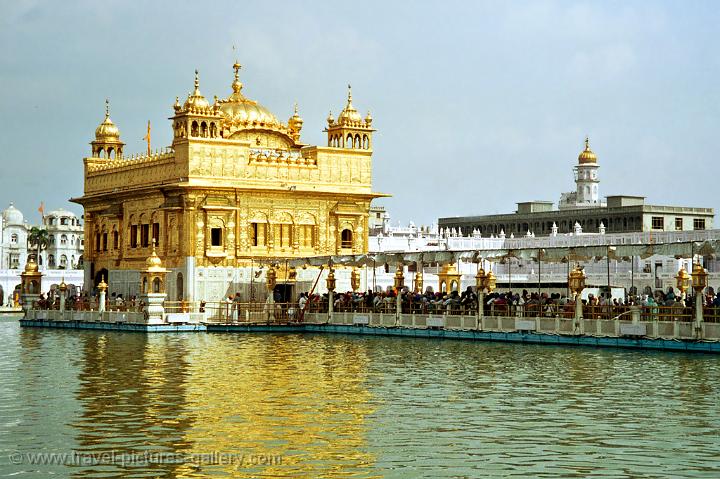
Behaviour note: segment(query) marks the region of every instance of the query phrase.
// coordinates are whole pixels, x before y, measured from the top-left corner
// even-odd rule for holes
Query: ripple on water
[[[399,477],[720,477],[720,366],[716,357],[710,356],[412,339],[305,335],[149,335],[74,331],[20,330],[14,322],[2,322],[0,332],[0,473],[32,478],[51,473],[61,477]],[[91,463],[44,465],[10,465],[5,459],[13,452],[76,452],[101,460]],[[114,461],[103,460],[102,453],[114,453]]]

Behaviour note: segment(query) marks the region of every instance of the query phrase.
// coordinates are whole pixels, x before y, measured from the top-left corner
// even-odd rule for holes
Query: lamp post
[[[574,319],[575,323],[573,329],[577,331],[581,323],[582,325],[583,314],[581,298],[581,293],[585,286],[585,276],[582,267],[578,264],[570,273],[568,277],[568,285],[570,290],[574,293],[575,299],[575,315]]]
[[[59,306],[61,314],[64,313],[65,309],[66,301],[66,292],[68,288],[66,283],[64,281],[64,277],[63,277],[60,284],[58,285],[60,305]]]
[[[606,258],[607,262],[606,264],[607,268],[607,281],[608,295],[607,299],[610,303],[612,296],[612,291],[610,279],[610,256],[616,251],[616,247],[608,245],[607,248]]]
[[[101,276],[101,282],[97,286],[99,291],[99,295],[98,312],[101,313],[105,312],[106,308],[105,301],[106,303],[106,292],[108,288],[108,284],[104,281],[104,276]]]
[[[484,312],[484,291],[486,286],[486,282],[487,276],[484,270],[481,265],[479,261],[477,273],[475,277],[476,281],[476,289],[478,297],[477,322],[476,329],[481,330],[482,328],[482,320]]]
[[[423,262],[419,260],[416,264],[415,285],[414,292],[421,294],[423,293],[423,284],[424,280],[423,271]]]
[[[401,304],[401,293],[404,286],[403,264],[399,263],[396,270],[394,277],[394,284],[396,295],[396,326],[400,324]]]
[[[686,296],[686,292],[690,286],[691,280],[690,276],[683,265],[675,277],[676,282],[676,286],[679,291],[682,300],[684,300]]]
[[[268,306],[268,316],[267,320],[270,321],[271,315],[274,319],[275,308],[274,303],[274,291],[276,284],[277,277],[276,272],[274,268],[274,264],[271,263],[268,270],[266,274],[266,285],[268,292],[268,296],[266,302]]]
[[[696,337],[701,340],[702,336],[703,310],[703,292],[708,284],[708,273],[699,263],[695,263],[693,267],[692,276],[692,286],[695,291],[696,298],[695,300],[696,304],[695,311],[695,325]]]
[[[336,281],[334,273],[334,269],[331,262],[329,266],[329,272],[328,276],[326,280],[326,284],[328,291],[328,301],[329,299],[328,308],[328,318],[327,323],[331,322],[333,314],[334,302],[333,294],[336,287]]]
[[[359,289],[360,283],[360,275],[356,268],[354,266],[353,268],[350,276],[351,288],[353,292],[355,292]]]

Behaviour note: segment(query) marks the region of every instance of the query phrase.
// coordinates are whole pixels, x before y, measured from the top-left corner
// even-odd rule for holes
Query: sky
[[[431,224],[439,217],[514,212],[518,201],[558,200],[561,192],[574,190],[572,170],[587,134],[600,166],[600,194],[643,195],[652,204],[720,208],[715,183],[720,126],[720,62],[717,26],[720,22],[720,3],[711,1],[436,1],[288,2],[76,1],[4,1],[0,3],[0,208],[13,201],[32,223],[39,222],[38,204],[43,200],[47,210],[61,207],[83,213],[67,199],[83,195],[83,157],[89,156],[95,128],[103,119],[105,97],[110,99],[111,117],[120,129],[126,154],[145,151],[144,135],[148,119],[153,124],[153,146],[170,145],[172,134],[169,118],[176,95],[183,100],[192,88],[195,68],[200,71],[201,92],[208,98],[229,96],[235,58],[242,64],[243,93],[269,108],[284,122],[297,101],[304,121],[303,142],[326,145],[323,129],[329,109],[336,115],[345,104],[347,84],[353,84],[353,103],[363,115],[370,109],[374,120],[373,190],[394,196],[374,202],[390,211],[392,222]]]

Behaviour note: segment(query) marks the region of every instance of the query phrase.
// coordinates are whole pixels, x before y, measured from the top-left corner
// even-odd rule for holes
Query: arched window
[[[352,248],[352,231],[349,229],[343,229],[341,233],[341,248]]]
[[[352,148],[353,146],[353,138],[351,134],[348,134],[346,140],[345,148]]]
[[[49,255],[48,256],[48,266],[49,268],[53,268],[56,266],[55,261],[55,256],[51,254]]]
[[[353,146],[355,148],[360,149],[361,147],[361,139],[359,134],[356,134],[354,139]]]
[[[203,137],[207,137],[208,135],[208,128],[207,123],[203,121],[201,124],[201,136]]]
[[[210,126],[210,137],[213,138],[217,137],[217,128],[215,123],[211,121]]]
[[[16,234],[12,234],[11,237],[11,243],[15,243],[14,244],[18,243],[18,235]]]
[[[115,152],[114,148],[110,147],[107,151],[108,151],[108,158],[114,159],[115,157]]]
[[[199,136],[199,129],[197,121],[193,121],[191,125],[191,136],[195,137]]]
[[[160,293],[161,291],[161,281],[160,279],[156,277],[153,281],[152,283],[153,287],[153,293]]]
[[[53,235],[49,235],[48,239],[48,243],[51,245],[54,245],[55,243],[55,236]]]
[[[66,245],[67,243],[67,235],[63,234],[62,236],[61,234],[60,244],[62,245]]]
[[[366,135],[364,135],[363,138],[363,149],[369,149],[369,137]]]
[[[71,261],[70,266],[71,268],[75,268],[76,266],[75,267],[76,262],[75,257],[73,254],[71,257]]]
[[[103,148],[99,148],[97,151],[97,156],[101,158],[103,158],[105,154],[104,150]]]
[[[60,259],[59,266],[61,269],[65,269],[67,266],[67,256],[65,255],[61,255]]]

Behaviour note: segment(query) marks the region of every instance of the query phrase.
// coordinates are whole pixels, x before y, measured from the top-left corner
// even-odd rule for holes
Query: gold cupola
[[[369,112],[364,120],[353,104],[351,85],[348,85],[347,102],[336,121],[331,112],[326,120],[328,125],[325,130],[328,135],[328,147],[362,150],[370,150],[372,147],[372,134],[375,130],[371,128],[373,119]]]
[[[102,123],[95,129],[95,139],[91,144],[93,157],[110,159],[122,156],[122,151],[124,144],[121,142],[119,129],[110,118],[109,111],[109,100],[105,99],[105,117]]]
[[[578,164],[593,164],[597,163],[597,158],[593,151],[589,148],[589,139],[587,136],[585,139],[585,148],[580,154],[578,158]]]
[[[188,97],[183,106],[183,109],[188,112],[195,113],[207,113],[210,108],[210,104],[202,94],[199,89],[199,73],[197,69],[195,70],[194,91],[188,95]]]
[[[288,123],[288,128],[291,136],[294,142],[298,143],[300,139],[300,134],[304,121],[299,115],[298,110],[298,105],[296,102],[294,106],[294,111],[293,115],[289,118]]]
[[[361,115],[359,113],[355,108],[352,103],[352,94],[351,85],[348,85],[348,91],[347,102],[345,108],[341,112],[338,117],[337,123],[341,125],[349,125],[354,126],[358,124],[362,121]]]
[[[102,141],[105,140],[119,140],[120,134],[118,127],[114,124],[109,115],[109,102],[106,98],[106,109],[104,121],[96,128],[95,134],[96,140]]]

